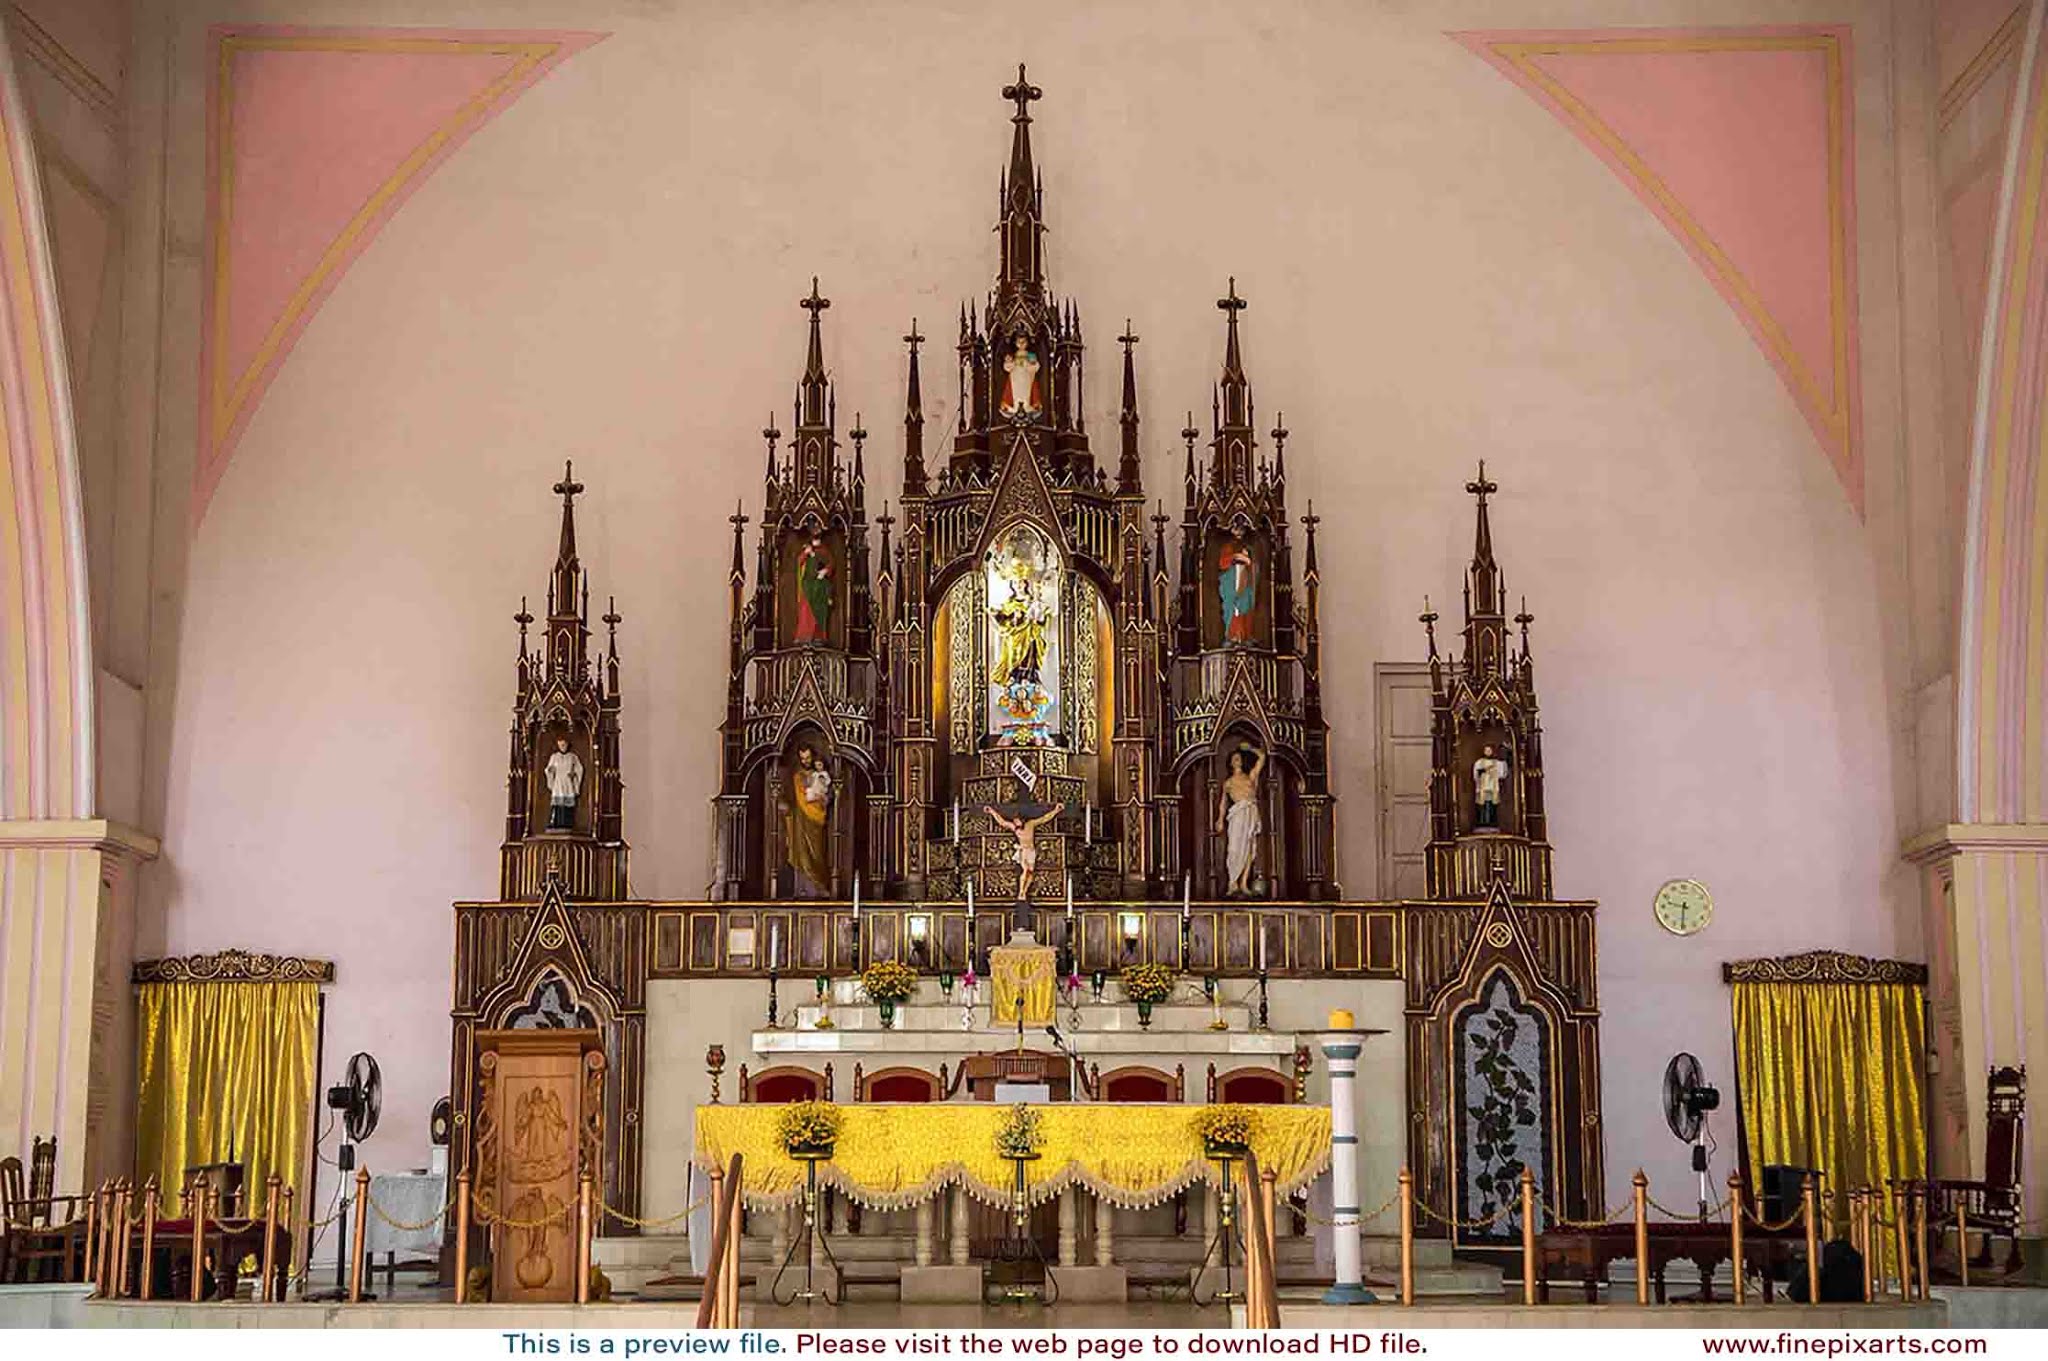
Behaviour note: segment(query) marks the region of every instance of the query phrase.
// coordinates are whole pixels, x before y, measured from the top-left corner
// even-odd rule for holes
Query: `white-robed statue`
[[[1481,756],[1475,761],[1473,769],[1475,813],[1475,828],[1498,829],[1500,825],[1499,810],[1502,786],[1509,773],[1509,764],[1497,754],[1493,746],[1489,744],[1483,747]]]
[[[1223,782],[1215,830],[1226,835],[1226,861],[1229,878],[1228,896],[1245,896],[1251,893],[1250,881],[1255,860],[1257,836],[1263,827],[1258,802],[1258,783],[1264,764],[1265,755],[1246,746],[1230,752],[1228,759],[1229,774]]]
[[[556,752],[551,755],[544,769],[544,777],[550,793],[550,813],[547,830],[573,830],[575,826],[575,812],[583,776],[583,766],[578,756],[572,751],[567,737],[557,737]]]

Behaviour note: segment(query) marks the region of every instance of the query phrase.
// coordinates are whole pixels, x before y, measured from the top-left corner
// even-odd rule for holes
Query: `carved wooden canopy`
[[[335,981],[335,964],[330,960],[230,949],[217,952],[137,961],[132,970],[132,983],[209,982],[286,982],[309,981],[328,985]]]
[[[1857,983],[1901,983],[1926,986],[1929,972],[1925,964],[1868,957],[1830,950],[1816,950],[1793,955],[1724,962],[1722,969],[1724,983],[1801,983],[1824,984]]]

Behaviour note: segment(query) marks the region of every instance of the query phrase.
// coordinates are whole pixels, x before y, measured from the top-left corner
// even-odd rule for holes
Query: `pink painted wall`
[[[1688,23],[1699,7],[1670,0],[1403,7],[1047,4],[1028,37],[992,46],[985,5],[679,7],[591,0],[575,22],[612,33],[527,93],[424,183],[352,268],[278,375],[192,537],[188,504],[160,501],[147,799],[168,848],[152,874],[145,951],[249,945],[335,956],[328,1056],[369,1047],[385,1062],[388,1124],[366,1156],[382,1167],[424,1160],[424,1115],[444,1086],[451,901],[493,889],[517,598],[541,592],[554,538],[549,484],[568,455],[590,488],[579,527],[595,590],[619,595],[626,694],[625,795],[638,894],[694,897],[707,883],[728,506],[757,496],[758,430],[801,366],[800,292],[816,272],[833,300],[826,345],[844,410],[885,431],[899,415],[903,323],[943,319],[990,279],[989,194],[1009,130],[995,90],[1020,56],[1047,93],[1034,134],[1046,181],[1055,286],[1082,302],[1095,334],[1129,314],[1139,331],[1150,485],[1175,486],[1178,412],[1201,403],[1221,356],[1213,299],[1228,274],[1251,300],[1245,350],[1262,408],[1286,411],[1294,489],[1324,514],[1325,604],[1347,622],[1327,646],[1344,885],[1375,893],[1372,663],[1418,657],[1421,597],[1450,598],[1470,549],[1469,468],[1482,455],[1503,486],[1494,529],[1511,587],[1536,613],[1560,891],[1601,899],[1609,1167],[1681,1184],[1685,1153],[1664,1130],[1654,1084],[1672,1050],[1692,1048],[1725,1078],[1729,1038],[1720,960],[1820,946],[1913,953],[1898,876],[1898,648],[1881,623],[1893,580],[1902,396],[1890,382],[1864,408],[1873,477],[1863,523],[1776,373],[1662,225],[1567,130],[1443,32],[1483,25]],[[1888,120],[1891,5],[1756,5],[1738,19],[1854,23],[1865,361],[1896,364],[1902,333]],[[164,21],[176,59],[163,204],[177,240],[196,240],[202,224],[204,30],[230,7],[196,2]],[[199,258],[168,258],[159,486],[192,485]],[[1683,943],[1654,927],[1649,896],[1673,875],[1704,877],[1720,898],[1715,927]],[[406,12],[438,26],[546,24],[548,5],[451,0]],[[268,19],[361,22],[361,6],[279,0]],[[893,490],[892,435],[871,445],[874,500]],[[934,430],[952,418],[944,375],[926,385]],[[1090,419],[1113,425],[1112,389],[1095,386]]]

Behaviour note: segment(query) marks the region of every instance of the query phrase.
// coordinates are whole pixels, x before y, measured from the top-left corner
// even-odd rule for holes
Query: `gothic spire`
[[[810,295],[800,301],[800,306],[810,314],[807,358],[805,371],[799,387],[800,425],[824,425],[828,419],[827,404],[828,382],[822,355],[821,314],[832,304],[820,295],[818,280],[815,275]]]
[[[1001,283],[1037,291],[1043,280],[1040,246],[1042,195],[1031,152],[1029,104],[1042,97],[1042,89],[1029,83],[1024,66],[1020,63],[1017,82],[1003,89],[1001,97],[1016,104],[1010,164],[1003,183]]]
[[[573,463],[565,461],[564,477],[551,488],[563,501],[558,556],[550,586],[550,615],[573,614],[577,607],[580,566],[577,554],[574,514],[574,498],[585,490],[584,485],[573,478]]]
[[[903,477],[903,492],[908,495],[920,495],[926,490],[926,476],[922,439],[924,420],[922,406],[919,347],[924,340],[914,318],[910,332],[902,338],[908,349],[908,372],[905,414],[905,443]]]
[[[1118,339],[1123,348],[1122,390],[1120,415],[1121,441],[1118,480],[1118,494],[1142,495],[1142,474],[1138,440],[1140,422],[1134,364],[1134,347],[1140,340],[1127,317],[1125,331]]]
[[[1499,594],[1500,572],[1493,553],[1487,497],[1498,491],[1498,485],[1487,480],[1483,458],[1479,463],[1477,479],[1466,484],[1466,490],[1476,498],[1475,548],[1469,578],[1472,590],[1473,606],[1477,613],[1489,615],[1502,613],[1502,606]]]
[[[1239,327],[1239,315],[1249,304],[1235,292],[1235,279],[1231,277],[1225,298],[1217,300],[1217,307],[1227,315],[1226,349],[1221,380],[1222,400],[1221,426],[1246,426],[1250,425],[1249,384],[1243,367]]]

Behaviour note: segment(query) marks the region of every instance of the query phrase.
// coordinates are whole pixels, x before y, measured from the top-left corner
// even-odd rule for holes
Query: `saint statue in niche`
[[[1062,801],[1034,819],[1010,819],[990,805],[983,806],[996,823],[1012,833],[1017,841],[1012,853],[1020,871],[1017,901],[1028,901],[1031,881],[1035,872],[1037,853],[1035,838],[1037,829],[1055,818],[1066,806]]]
[[[1227,896],[1248,896],[1251,892],[1251,877],[1255,862],[1257,837],[1262,828],[1262,819],[1258,804],[1259,786],[1265,755],[1248,746],[1239,746],[1227,759],[1228,773],[1222,784],[1215,829],[1226,837],[1226,865],[1229,878]]]
[[[828,643],[830,638],[830,622],[834,604],[831,553],[819,537],[813,537],[799,555],[797,565],[798,588],[797,617],[794,637],[797,642]]]
[[[1253,616],[1257,595],[1258,567],[1244,542],[1232,538],[1222,547],[1219,562],[1219,592],[1223,623],[1222,636],[1226,643],[1254,643]]]
[[[578,756],[571,750],[568,737],[563,735],[556,738],[556,749],[547,762],[543,772],[550,796],[550,813],[547,827],[548,831],[569,831],[575,828],[575,812],[583,776],[583,766]]]
[[[826,829],[832,784],[831,776],[810,745],[799,747],[791,780],[791,804],[786,820],[787,860],[794,873],[796,897],[824,897],[831,881]]]
[[[1029,349],[1026,337],[1020,333],[1015,338],[1013,352],[1003,358],[1003,366],[1007,376],[1000,403],[1000,411],[1006,416],[1035,414],[1042,410],[1042,397],[1039,379],[1040,363],[1036,354]]]
[[[1473,767],[1474,801],[1474,828],[1499,829],[1499,806],[1502,785],[1509,772],[1508,762],[1497,754],[1494,745],[1486,744]]]

